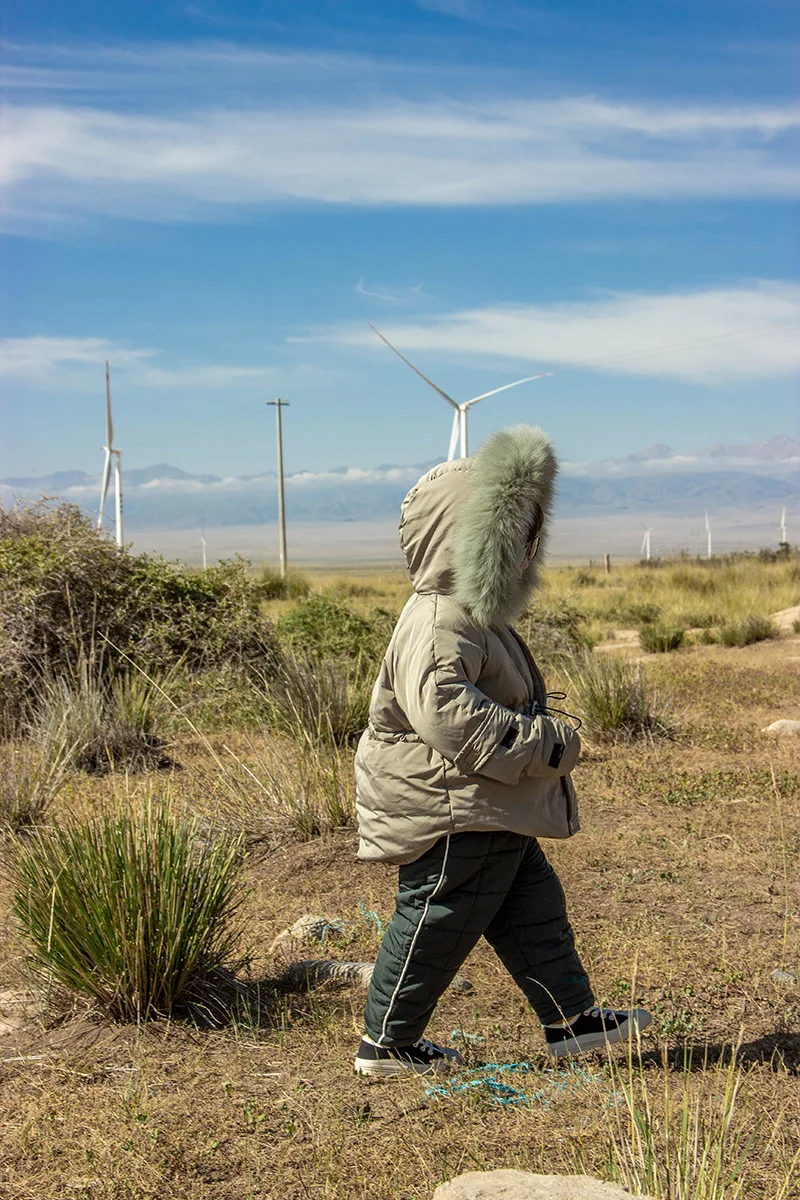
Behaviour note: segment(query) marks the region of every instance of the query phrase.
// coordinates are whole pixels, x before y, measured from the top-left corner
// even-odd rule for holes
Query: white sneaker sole
[[[640,1032],[652,1023],[652,1015],[644,1009],[633,1010],[630,1018],[615,1029],[565,1040],[561,1043],[549,1044],[547,1048],[551,1057],[556,1058],[575,1056],[608,1047],[626,1041],[632,1036]]]
[[[449,1071],[458,1065],[458,1060],[442,1059],[432,1064],[415,1063],[392,1058],[379,1060],[365,1059],[356,1057],[354,1061],[354,1073],[365,1076],[391,1078],[410,1074],[423,1075]]]

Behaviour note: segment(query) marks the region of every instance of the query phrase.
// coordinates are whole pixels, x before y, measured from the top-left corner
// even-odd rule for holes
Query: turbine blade
[[[107,447],[101,486],[101,493],[98,524],[99,529],[102,525],[105,506],[110,482],[111,464],[111,452]]]
[[[113,446],[113,427],[111,406],[110,385],[109,364],[107,360],[105,364],[106,372],[106,392],[107,424],[107,445],[110,451]]]
[[[557,371],[548,371],[518,380],[473,398],[465,402],[465,407],[467,408],[484,399],[524,383],[556,375]]]
[[[416,373],[420,377],[449,403],[458,410],[458,404],[447,394],[417,368],[381,333],[376,328],[371,322],[366,322],[369,326],[384,343]]]
[[[458,410],[454,414],[451,435],[448,452],[448,457],[447,461],[451,461],[455,458],[460,432],[460,414]]]

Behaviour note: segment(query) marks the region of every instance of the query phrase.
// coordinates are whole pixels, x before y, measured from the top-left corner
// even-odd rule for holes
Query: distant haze
[[[781,507],[787,507],[790,540],[800,540],[792,531],[800,522],[800,444],[784,435],[750,445],[717,444],[693,453],[680,453],[665,445],[655,445],[626,457],[590,463],[563,462],[550,554],[557,558],[582,558],[606,552],[635,557],[645,528],[651,527],[654,554],[705,548],[704,512],[709,511],[715,550],[753,548],[777,543]],[[200,529],[204,525],[211,559],[239,552],[259,560],[274,558],[277,500],[275,475],[227,477],[184,472],[165,463],[124,473],[126,536],[137,546],[193,561],[200,558]],[[372,468],[338,467],[326,472],[294,472],[286,478],[287,512],[295,558],[310,563],[390,562],[397,559],[397,520],[403,495],[433,463],[385,464]],[[49,476],[10,478],[0,481],[0,501],[6,504],[47,494],[72,501],[89,513],[97,513],[100,476],[65,470]]]

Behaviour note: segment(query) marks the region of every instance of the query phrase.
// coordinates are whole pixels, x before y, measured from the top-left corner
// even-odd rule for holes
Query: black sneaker
[[[408,1073],[422,1074],[448,1070],[453,1066],[463,1063],[463,1059],[456,1049],[441,1046],[423,1038],[411,1045],[403,1047],[380,1047],[365,1037],[361,1042],[354,1064],[355,1072],[362,1075],[390,1077]]]
[[[545,1026],[544,1030],[549,1054],[555,1058],[571,1055],[576,1055],[622,1042],[647,1027],[652,1021],[652,1015],[644,1009],[618,1010],[591,1008],[578,1016],[570,1024],[563,1026]]]

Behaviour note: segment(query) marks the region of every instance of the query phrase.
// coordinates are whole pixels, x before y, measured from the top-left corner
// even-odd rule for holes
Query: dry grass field
[[[724,645],[717,635],[731,623],[789,608],[800,600],[798,561],[780,565],[749,561],[712,570],[695,564],[602,573],[561,569],[547,572],[539,606],[550,613],[580,612],[584,642],[636,662],[671,714],[674,737],[657,741],[590,739],[576,774],[584,831],[569,842],[544,845],[563,881],[578,942],[601,1002],[645,1004],[657,1018],[638,1046],[551,1067],[534,1019],[488,947],[481,944],[463,968],[474,990],[446,994],[429,1032],[464,1049],[468,1064],[449,1080],[366,1081],[353,1075],[350,1063],[360,1035],[364,988],[331,982],[301,989],[281,979],[289,962],[300,959],[372,960],[393,907],[394,870],[356,863],[348,747],[337,752],[335,779],[307,743],[265,730],[172,724],[171,768],[142,774],[74,775],[58,794],[51,816],[65,822],[116,808],[146,792],[189,805],[213,822],[234,813],[251,834],[244,870],[247,893],[241,915],[250,964],[239,978],[248,988],[212,1023],[174,1019],[122,1025],[55,986],[47,996],[32,991],[20,931],[11,916],[13,846],[7,840],[0,897],[0,1197],[9,1200],[428,1200],[437,1184],[462,1171],[506,1166],[545,1172],[585,1171],[670,1200],[788,1200],[800,1193],[800,740],[761,732],[777,718],[800,719],[800,634],[793,629],[748,645]],[[379,606],[396,613],[408,591],[402,576],[314,578],[311,586],[363,613]],[[302,841],[291,804],[269,824],[257,812],[300,779],[306,788],[337,788],[338,817]],[[633,631],[655,622],[688,630],[680,649],[644,656]],[[272,940],[305,913],[338,921],[317,944]],[[294,601],[272,600],[267,606],[273,619],[293,609]]]

